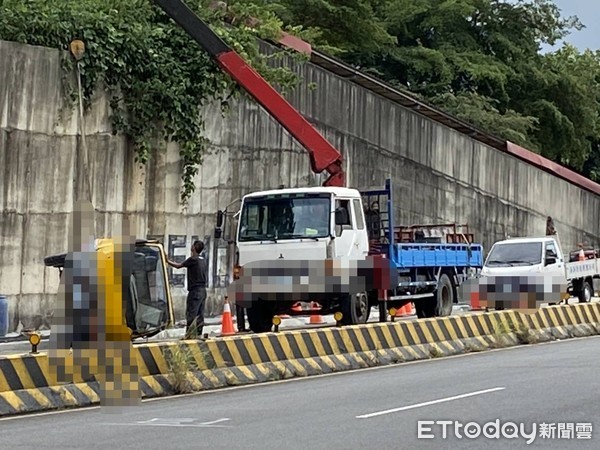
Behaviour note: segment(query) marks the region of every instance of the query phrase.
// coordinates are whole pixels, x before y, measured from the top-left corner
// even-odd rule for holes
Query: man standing
[[[381,237],[381,220],[379,212],[379,205],[377,201],[371,203],[371,208],[367,210],[365,215],[366,217],[367,227],[369,234],[369,240],[374,240],[379,241]]]
[[[187,284],[188,294],[186,304],[186,319],[187,325],[186,334],[186,338],[201,337],[204,324],[204,308],[207,295],[206,291],[206,287],[208,279],[208,269],[206,260],[200,256],[204,248],[204,242],[197,240],[192,244],[191,251],[191,256],[181,264],[168,260],[168,264],[177,269],[187,268]]]

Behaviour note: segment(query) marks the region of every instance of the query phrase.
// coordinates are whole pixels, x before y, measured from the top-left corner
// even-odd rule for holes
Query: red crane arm
[[[296,109],[236,52],[232,49],[217,35],[181,0],[153,0],[160,8],[180,26],[218,63],[219,67],[235,80],[242,87],[262,106],[308,151],[313,172],[320,173],[326,170],[330,175],[323,185],[328,186],[345,186],[345,174],[342,167],[342,154],[325,139],[312,124],[305,119]]]

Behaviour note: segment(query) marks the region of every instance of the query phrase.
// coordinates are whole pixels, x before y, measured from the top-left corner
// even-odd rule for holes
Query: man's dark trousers
[[[206,288],[202,287],[193,287],[188,293],[186,305],[186,320],[187,324],[186,337],[192,337],[195,333],[197,337],[202,337],[202,333],[204,324],[204,310],[206,298],[207,297]]]

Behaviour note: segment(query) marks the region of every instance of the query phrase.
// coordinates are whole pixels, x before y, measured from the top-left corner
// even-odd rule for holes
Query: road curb
[[[299,377],[303,377],[454,355],[505,347],[600,334],[600,304],[579,304],[545,308],[533,314],[505,311],[402,322],[382,323],[336,328],[284,331],[277,333],[228,337],[204,341],[182,341],[143,344],[135,347],[141,394],[144,399]],[[58,409],[96,405],[100,402],[100,386],[94,377],[71,384],[59,384],[49,370],[47,354],[0,357],[0,416],[12,415]]]

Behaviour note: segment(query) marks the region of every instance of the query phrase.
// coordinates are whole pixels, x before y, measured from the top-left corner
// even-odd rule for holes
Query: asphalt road
[[[405,364],[388,368],[367,369],[328,376],[306,378],[153,401],[109,415],[99,408],[30,416],[0,421],[0,435],[7,448],[32,449],[220,449],[364,449],[460,448],[494,449],[517,448],[600,449],[600,429],[592,428],[591,440],[578,439],[577,423],[590,423],[598,428],[598,386],[600,338],[592,337]],[[433,426],[423,433],[435,435],[430,439],[418,439],[418,421],[459,421],[464,425],[473,421],[481,426],[499,419],[499,440],[481,436],[473,439],[456,437],[454,423],[449,426],[446,440],[442,436],[442,425]],[[549,423],[563,423],[573,427],[573,436],[561,439],[544,439],[539,430],[530,446],[520,432],[514,440],[503,437],[502,427],[510,421],[530,434],[534,424]],[[484,430],[488,435],[496,430],[489,427]],[[514,431],[504,427],[505,435]]]

